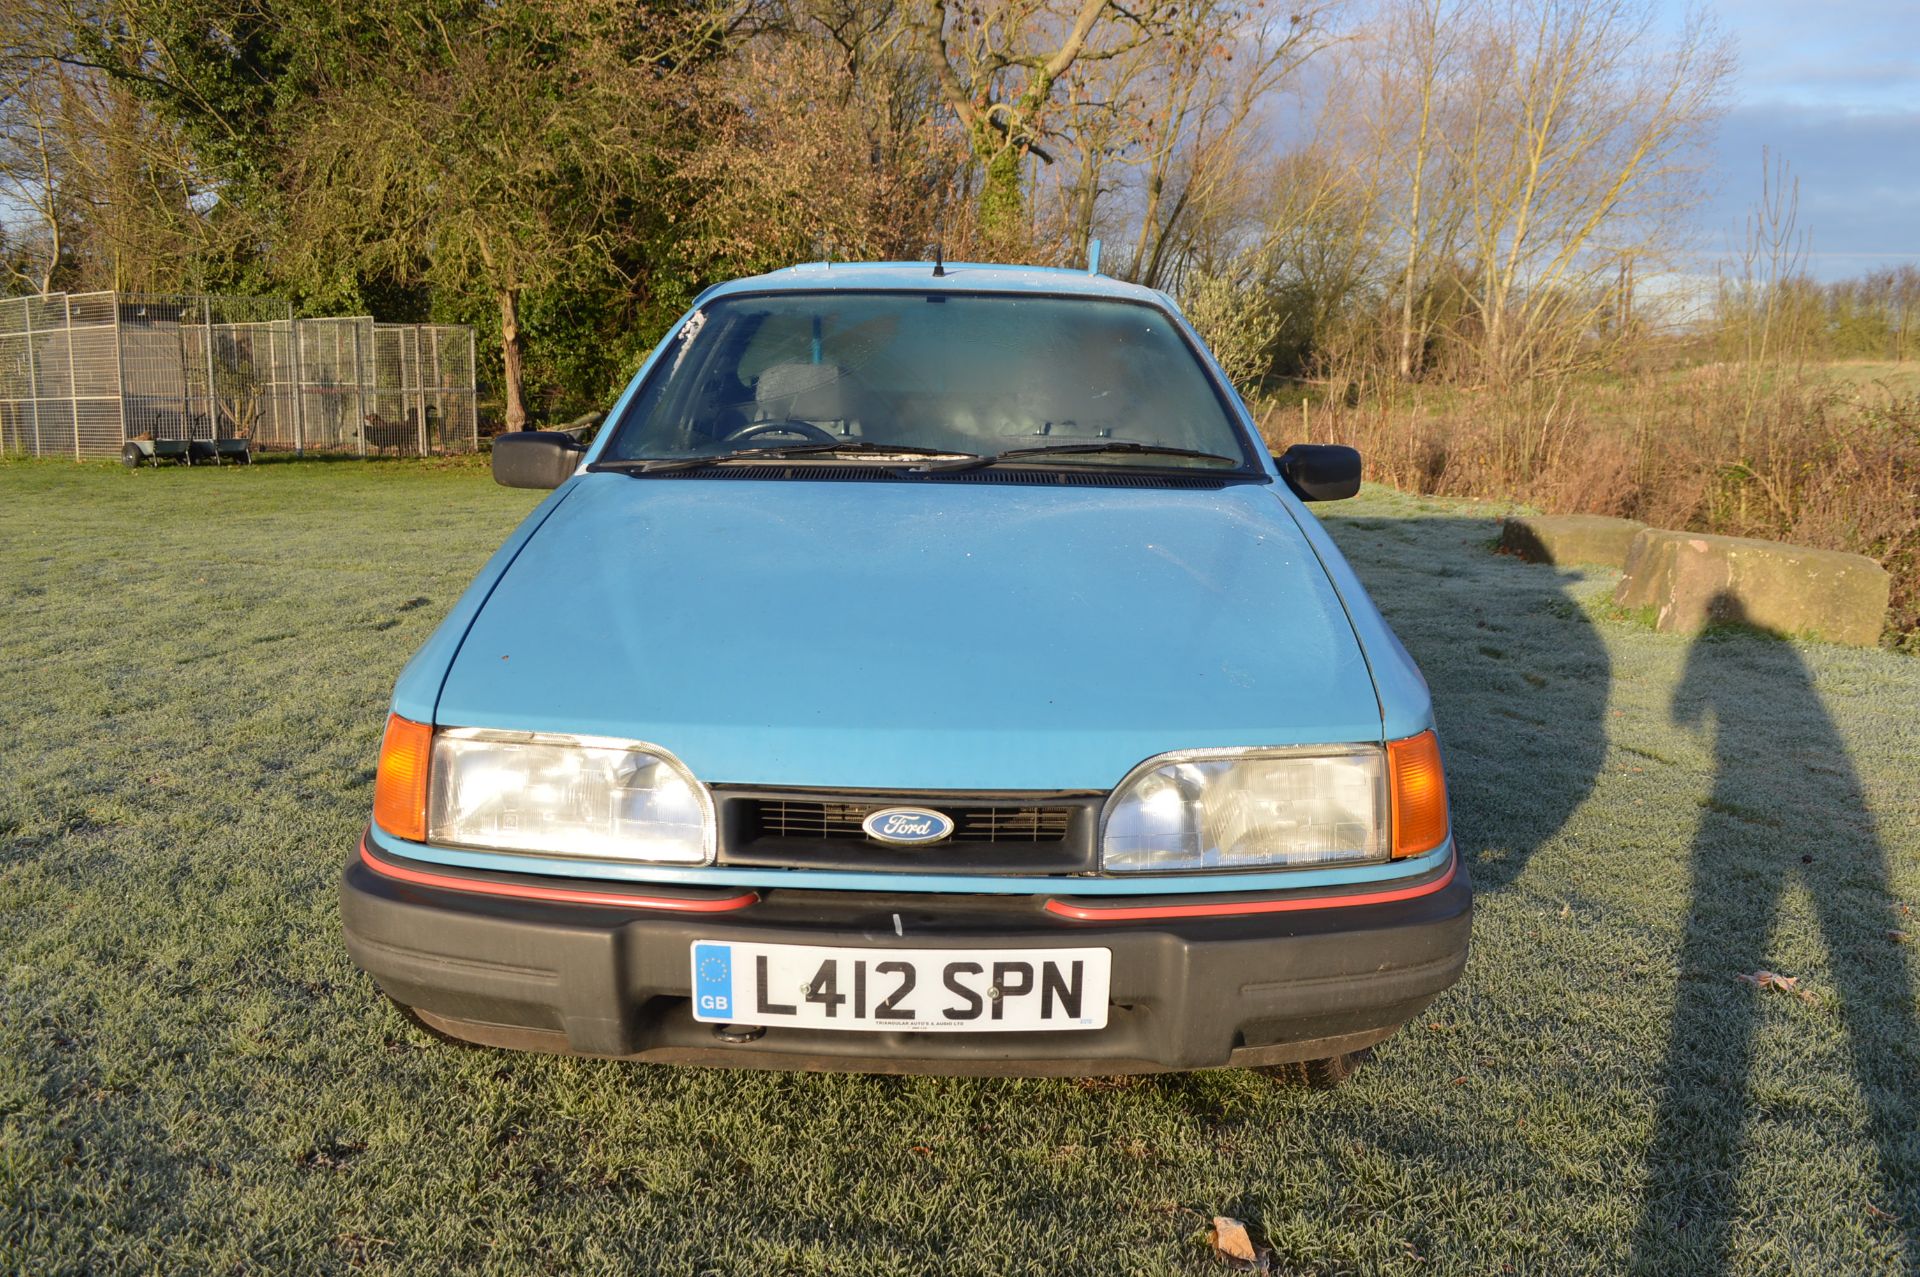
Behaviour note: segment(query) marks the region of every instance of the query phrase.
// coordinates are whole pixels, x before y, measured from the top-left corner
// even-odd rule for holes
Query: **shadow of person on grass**
[[[1315,513],[1427,680],[1442,743],[1456,846],[1478,895],[1511,889],[1536,853],[1559,834],[1592,792],[1606,760],[1612,660],[1576,594],[1596,583],[1582,568],[1529,563],[1493,552],[1500,530],[1495,520],[1440,512],[1429,506],[1407,513],[1411,498],[1391,498],[1386,511],[1331,509]],[[1210,1084],[1201,1074],[1169,1074],[1154,1079],[1161,1094],[1200,1104]],[[1376,1134],[1381,1141],[1402,1144],[1405,1114],[1399,1114]],[[1411,1158],[1430,1153],[1410,1138],[1403,1143]]]
[[[1914,1229],[1920,1218],[1909,1159],[1915,1150],[1912,995],[1904,958],[1893,939],[1885,852],[1848,755],[1794,646],[1767,635],[1707,632],[1694,642],[1672,701],[1671,719],[1683,727],[1712,726],[1717,775],[1693,844],[1690,896],[1661,1100],[1649,1148],[1641,1212],[1633,1241],[1633,1268],[1640,1272],[1714,1274],[1728,1271],[1740,1204],[1741,1147],[1747,1135],[1755,1040],[1768,999],[1782,996],[1750,981],[1783,965],[1767,951],[1784,893],[1797,879],[1812,899],[1828,967],[1828,976],[1808,975],[1793,989],[1815,999],[1830,980],[1856,1086],[1865,1103],[1884,1199],[1870,1204],[1899,1236],[1908,1272],[1920,1258]],[[1708,614],[1739,625],[1746,616],[1737,598],[1722,592]],[[1821,1016],[1788,1000],[1775,1013]]]
[[[1591,793],[1607,757],[1607,712],[1613,672],[1607,649],[1575,595],[1590,579],[1580,567],[1530,563],[1492,552],[1500,528],[1492,520],[1434,514],[1379,518],[1333,512],[1324,524],[1428,680],[1443,746],[1456,839],[1477,891],[1499,891],[1514,884],[1536,852],[1557,834]]]

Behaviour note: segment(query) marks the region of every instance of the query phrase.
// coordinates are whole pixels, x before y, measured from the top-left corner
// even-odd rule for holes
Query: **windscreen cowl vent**
[[[844,465],[728,464],[667,471],[642,477],[669,479],[788,480],[851,482],[914,482],[1061,487],[1216,490],[1232,482],[1261,481],[1266,476],[1135,474],[1115,469],[1094,470],[1028,469],[998,467],[925,474],[909,472],[906,468],[886,465]]]

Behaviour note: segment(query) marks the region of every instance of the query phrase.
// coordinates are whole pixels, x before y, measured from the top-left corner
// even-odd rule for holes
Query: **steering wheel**
[[[839,437],[819,426],[803,420],[788,419],[753,423],[724,437],[723,441],[730,444],[743,443],[768,434],[798,435],[811,442],[831,443],[840,441]]]

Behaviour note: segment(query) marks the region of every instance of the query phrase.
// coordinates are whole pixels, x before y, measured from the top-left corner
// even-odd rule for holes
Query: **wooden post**
[[[79,427],[79,404],[74,356],[74,342],[71,306],[71,294],[62,293],[65,325],[65,336],[68,371],[70,414],[73,426],[75,460],[82,457]]]
[[[472,448],[478,451],[477,376],[477,357],[474,328],[469,324],[468,329],[469,342],[468,387],[467,385]]]
[[[433,360],[433,403],[439,413],[443,439],[446,438],[446,397],[444,393],[444,374],[442,352],[444,333],[437,325],[430,329]],[[423,383],[425,379],[425,370],[423,366],[422,375]]]
[[[219,437],[217,421],[217,398],[215,388],[215,369],[210,298],[202,296],[203,317],[205,322],[203,335],[206,363],[206,380],[210,441]]]
[[[182,432],[182,439],[189,443],[188,457],[191,461],[190,441],[191,437],[190,418],[191,414],[190,361],[188,349],[188,336],[186,322],[187,306],[183,301],[179,307],[174,330],[179,356],[180,373],[179,377],[180,401],[179,427]]]
[[[420,345],[423,330],[420,325],[413,325],[410,330],[413,340],[413,380],[416,418],[418,430],[419,449],[421,457],[428,456],[428,438],[426,420],[426,398],[424,390],[424,365]],[[403,343],[402,354],[402,367],[403,381],[405,376],[405,347]]]
[[[362,325],[357,320],[352,323],[356,393],[356,407],[358,443],[358,455],[364,458],[366,454],[366,408],[367,392],[363,346],[361,339]]]
[[[29,400],[32,415],[34,435],[34,453],[36,457],[45,455],[41,433],[39,412],[38,363],[34,340],[32,305],[36,297],[23,298],[23,319],[26,341]]]
[[[121,295],[117,290],[110,293],[113,317],[112,337],[114,348],[118,412],[123,449],[128,440],[128,421],[121,312]]]
[[[292,390],[294,407],[293,416],[296,456],[304,456],[304,422],[305,410],[304,381],[301,348],[300,321],[292,316],[292,306],[289,302],[288,315],[291,355]]]

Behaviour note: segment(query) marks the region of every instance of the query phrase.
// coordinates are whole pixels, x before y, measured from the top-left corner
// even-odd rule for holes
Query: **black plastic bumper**
[[[447,1035],[484,1045],[685,1063],[791,1069],[991,1075],[1089,1075],[1280,1063],[1354,1051],[1388,1036],[1458,978],[1466,959],[1472,898],[1464,868],[1456,862],[1410,899],[1273,913],[1116,922],[1067,920],[1046,911],[1047,897],[964,896],[780,890],[763,892],[749,907],[698,914],[513,899],[404,881],[370,868],[356,851],[342,882],[342,911],[349,953],[392,998]],[[696,938],[885,948],[1103,946],[1112,951],[1110,1020],[1104,1030],[1027,1033],[884,1033],[772,1028],[749,1042],[727,1043],[691,1014],[690,945]],[[381,856],[381,864],[441,875],[445,868]],[[506,883],[503,875],[471,875],[468,881]]]

